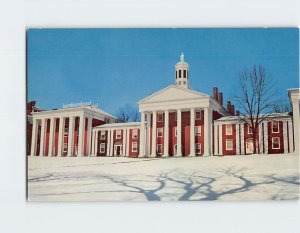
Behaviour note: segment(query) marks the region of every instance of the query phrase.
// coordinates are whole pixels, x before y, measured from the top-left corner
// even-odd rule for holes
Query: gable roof
[[[141,103],[154,102],[167,101],[174,100],[191,99],[206,98],[210,97],[209,95],[199,92],[174,85],[170,85],[165,88],[162,89],[143,99],[138,102],[140,105]]]

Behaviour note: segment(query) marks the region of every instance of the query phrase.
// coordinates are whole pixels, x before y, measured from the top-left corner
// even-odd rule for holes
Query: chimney
[[[213,98],[218,101],[218,88],[217,87],[213,87]]]
[[[235,109],[234,105],[231,105],[231,112],[234,117],[235,114]]]
[[[230,114],[231,112],[231,102],[229,101],[227,101],[227,110]]]
[[[218,102],[222,107],[223,105],[223,96],[222,92],[219,92],[218,95]]]

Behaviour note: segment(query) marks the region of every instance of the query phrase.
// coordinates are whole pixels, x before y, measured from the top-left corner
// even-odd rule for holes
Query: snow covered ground
[[[245,156],[205,157],[157,159],[151,158],[98,157],[76,158],[66,158],[28,157],[28,200],[33,201],[155,201],[218,200],[295,200],[299,199],[299,156],[293,155],[249,155]]]

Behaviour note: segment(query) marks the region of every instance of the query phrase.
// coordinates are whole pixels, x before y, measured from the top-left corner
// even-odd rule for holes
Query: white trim
[[[226,150],[230,151],[234,149],[233,146],[233,139],[226,139],[225,144]],[[231,148],[228,147],[228,143],[231,142],[232,144]]]
[[[279,121],[272,121],[271,127],[272,129],[272,133],[279,133],[280,132],[279,125]],[[277,123],[277,127],[278,131],[274,131],[273,126],[275,126],[274,122],[275,123]]]
[[[100,153],[105,153],[105,143],[100,143]],[[103,152],[102,150],[103,148]]]
[[[121,139],[122,137],[122,130],[120,129],[118,130],[116,130],[116,139]]]
[[[158,129],[157,127],[157,136],[158,138],[162,138],[163,136],[163,127],[159,127]],[[159,136],[159,131],[162,131],[160,133],[162,134],[160,135]]]
[[[228,135],[233,135],[233,125],[231,124],[226,124],[225,127],[225,134]]]
[[[248,124],[247,125],[247,129],[249,136],[251,134],[252,136],[253,132],[253,131],[252,127]],[[252,131],[252,132],[250,132],[250,128]]]
[[[200,109],[199,111],[195,111],[195,120],[201,120],[202,112]],[[197,113],[199,113],[199,118],[197,118]]]
[[[272,137],[272,149],[281,149],[280,141],[280,137]],[[278,139],[278,143],[279,147],[277,148],[274,147],[274,139]]]
[[[100,133],[100,140],[106,140],[106,131],[101,130]]]
[[[201,125],[197,126],[194,126],[195,131],[195,135],[193,136],[201,136],[202,134],[202,129]],[[199,128],[199,132],[198,130]]]
[[[161,155],[163,152],[163,145],[161,144],[157,144],[157,149],[156,147],[157,151],[158,152],[156,153]],[[161,146],[161,150],[160,153],[158,147]]]
[[[163,117],[164,119],[163,113],[157,113],[158,117],[157,115],[157,122],[163,122]],[[161,120],[160,118],[161,116]]]
[[[132,129],[132,139],[137,139],[138,137],[138,129]]]
[[[138,144],[137,142],[132,142],[131,152],[137,152]],[[134,148],[134,144],[135,146],[135,151]]]
[[[195,143],[195,154],[197,155],[201,154],[202,150],[201,143]],[[197,146],[201,147],[200,148],[200,150],[201,151],[197,152]]]

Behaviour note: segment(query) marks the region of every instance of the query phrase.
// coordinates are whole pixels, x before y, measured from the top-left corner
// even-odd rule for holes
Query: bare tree
[[[258,150],[257,149],[257,138],[259,125],[271,114],[274,112],[274,107],[279,104],[279,99],[276,98],[277,94],[274,84],[268,79],[264,67],[260,65],[258,66],[254,65],[251,70],[246,69],[240,73],[239,78],[239,83],[240,93],[235,96],[234,100],[238,109],[240,113],[238,117],[241,121],[245,123],[252,129],[253,141],[253,153],[256,154]]]
[[[286,112],[290,113],[291,111],[291,106],[287,101],[285,102],[280,104],[280,103],[274,105],[273,111],[276,113],[286,113]]]
[[[119,108],[116,115],[118,119],[119,122],[136,122],[140,120],[140,115],[138,109],[129,104],[127,104],[124,106]]]

